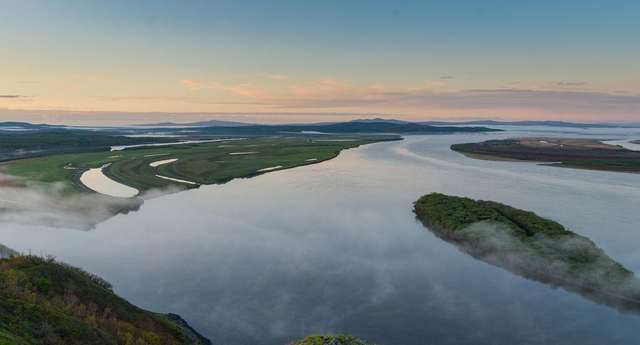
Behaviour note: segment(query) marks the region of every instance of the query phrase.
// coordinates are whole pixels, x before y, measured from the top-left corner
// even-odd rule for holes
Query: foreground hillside
[[[0,260],[0,344],[103,344],[144,345],[211,344],[211,342],[194,331],[178,315],[153,313],[138,308],[118,296],[112,291],[109,283],[81,269],[49,259],[44,259],[32,256],[21,256],[15,257],[11,256]]]
[[[69,345],[211,345],[210,341],[199,334],[176,314],[160,314],[142,310],[116,295],[108,282],[79,268],[56,261],[52,258],[45,259],[34,256],[14,256],[12,250],[0,244],[0,330],[0,345],[62,344]],[[348,335],[312,335],[292,343],[290,345],[368,345],[363,341]]]

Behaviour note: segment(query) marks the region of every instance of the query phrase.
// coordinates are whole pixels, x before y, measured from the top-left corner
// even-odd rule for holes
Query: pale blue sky
[[[142,1],[0,0],[0,95],[17,97],[0,97],[0,109],[72,109],[87,111],[257,112],[290,111],[379,113],[410,117],[462,117],[565,118],[589,120],[638,120],[640,107],[640,2],[632,1]],[[505,94],[485,98],[487,90],[515,89],[532,93]],[[482,89],[481,103],[464,96]]]

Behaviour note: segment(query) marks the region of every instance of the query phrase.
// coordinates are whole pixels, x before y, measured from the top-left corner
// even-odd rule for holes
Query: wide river
[[[526,163],[494,162],[470,159],[449,150],[450,144],[516,136],[550,135],[577,136],[577,131],[545,133],[529,132],[431,136],[410,136],[402,141],[374,144],[343,152],[339,157],[328,162],[200,188],[147,201],[138,212],[116,216],[88,232],[13,224],[0,224],[0,243],[22,251],[45,252],[102,276],[115,285],[115,291],[136,305],[153,311],[178,313],[216,344],[284,344],[308,333],[348,333],[385,345],[429,344],[637,344],[640,334],[640,314],[609,307],[562,288],[523,278],[475,259],[431,234],[412,214],[412,202],[425,193],[436,192],[494,200],[532,211],[555,220],[589,238],[627,268],[640,273],[640,175],[556,168]],[[603,139],[640,138],[640,133],[627,130],[593,130],[581,132]]]

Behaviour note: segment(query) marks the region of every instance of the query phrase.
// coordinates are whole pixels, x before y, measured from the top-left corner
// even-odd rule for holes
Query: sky
[[[488,119],[507,121],[528,120],[554,120],[584,122],[640,122],[640,1],[447,1],[303,0],[293,1],[172,1],[0,0],[0,121],[24,121],[38,123],[100,125],[169,121],[186,122],[213,119],[265,123],[316,122],[379,117],[413,121],[428,120],[457,121]]]

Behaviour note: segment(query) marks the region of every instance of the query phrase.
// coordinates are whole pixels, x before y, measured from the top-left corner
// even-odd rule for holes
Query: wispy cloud
[[[529,86],[529,89],[536,90],[551,90],[549,91],[558,90],[576,90],[583,91],[583,87],[588,83],[581,81],[568,82],[560,81],[550,81],[552,82],[540,83],[536,83]]]
[[[556,82],[555,85],[558,86],[562,87],[567,86],[572,86],[581,87],[586,85],[588,83],[584,82]]]
[[[420,85],[400,87],[391,87],[381,84],[367,86],[345,81],[327,78],[310,85],[291,84],[287,92],[271,93],[269,89],[262,90],[250,84],[241,84],[228,86],[215,82],[204,82],[184,79],[182,83],[193,90],[208,89],[221,89],[247,98],[247,104],[263,105],[283,109],[363,108],[380,107],[387,109],[464,110],[489,110],[493,109],[542,110],[553,113],[625,114],[629,116],[640,111],[640,96],[631,94],[596,92],[582,89],[588,83],[580,81],[557,81],[535,84],[524,84],[512,83],[508,88],[454,90],[441,78],[435,81],[428,81]]]
[[[288,75],[280,74],[276,74],[262,73],[261,76],[266,77],[273,80],[284,81],[290,80],[290,78]]]
[[[43,84],[42,82],[36,81],[13,81],[10,83],[15,84]]]
[[[25,98],[28,96],[20,95],[16,95],[10,94],[8,95],[0,95],[0,98],[10,99]]]
[[[248,97],[254,99],[266,99],[272,97],[267,91],[255,89],[252,84],[247,83],[243,83],[229,86],[230,85],[224,85],[218,82],[206,82],[194,80],[185,79],[180,81],[183,84],[187,86],[191,90],[214,89],[227,91],[241,96]]]
[[[311,86],[307,86],[293,85],[292,90],[293,94],[284,96],[282,100],[284,104],[280,104],[285,107],[322,107],[323,103],[326,107],[351,107],[363,105],[370,105],[399,100],[410,96],[432,91],[435,88],[448,86],[449,85],[441,81],[431,82],[426,82],[422,85],[402,88],[391,88],[381,84],[368,86],[362,86],[352,83],[331,79],[324,79]]]
[[[183,79],[184,80],[180,80],[180,83],[187,86],[187,87],[192,90],[211,89],[215,89],[220,88],[223,86],[219,83],[215,82],[204,82],[195,80]]]
[[[194,101],[194,98],[189,97],[171,96],[112,96],[110,97],[103,97],[99,99],[102,101],[110,101],[114,102],[121,101]]]

